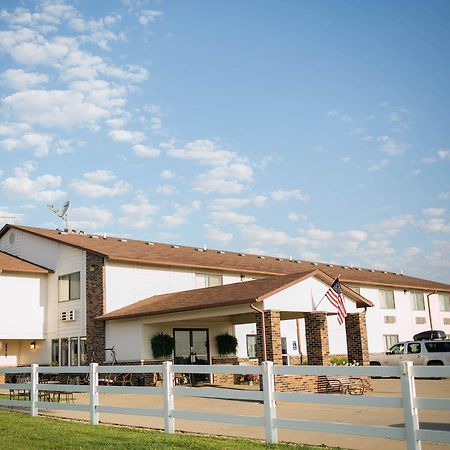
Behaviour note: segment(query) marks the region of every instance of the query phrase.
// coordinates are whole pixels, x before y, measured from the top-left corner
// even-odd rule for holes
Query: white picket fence
[[[414,377],[445,378],[450,377],[450,367],[418,367],[407,361],[398,366],[388,367],[360,366],[275,366],[269,361],[260,366],[200,365],[173,365],[170,361],[160,365],[119,366],[98,366],[95,362],[89,366],[63,367],[47,367],[34,364],[29,367],[11,368],[0,368],[0,373],[11,374],[29,374],[31,381],[27,383],[0,383],[0,389],[26,389],[30,391],[30,400],[0,400],[0,406],[30,408],[30,414],[35,417],[40,409],[85,411],[89,412],[91,424],[98,425],[101,413],[164,417],[164,428],[167,433],[175,432],[175,419],[216,422],[264,427],[267,442],[278,443],[278,429],[288,429],[386,438],[406,441],[408,450],[421,450],[421,441],[450,444],[450,432],[419,428],[418,408],[450,411],[450,399],[416,397]],[[365,396],[277,392],[274,388],[274,375],[287,375],[298,376],[313,375],[371,377],[400,377],[402,397]],[[405,427],[396,427],[277,418],[277,401],[289,402],[361,406],[403,409]],[[173,398],[178,396],[199,397],[239,400],[261,401],[264,406],[264,414],[260,416],[246,416],[235,414],[204,413],[195,411],[176,410]],[[262,375],[264,389],[260,391],[239,390],[207,387],[174,386],[174,373],[207,374],[251,374]],[[99,404],[99,393],[163,395],[163,408],[158,409],[108,406]],[[163,379],[161,387],[127,386],[99,386],[99,374],[130,373],[137,374],[160,373]],[[89,404],[53,403],[39,400],[39,391],[78,392],[89,393]],[[39,374],[90,374],[90,385],[54,384],[39,383]]]

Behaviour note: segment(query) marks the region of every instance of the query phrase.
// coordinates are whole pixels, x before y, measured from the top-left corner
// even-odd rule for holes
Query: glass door
[[[175,364],[209,364],[209,338],[207,329],[174,329],[175,349]],[[191,379],[193,384],[201,382],[210,382],[210,374],[192,374]]]

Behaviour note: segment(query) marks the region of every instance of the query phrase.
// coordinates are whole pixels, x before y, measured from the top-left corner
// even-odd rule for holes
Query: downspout
[[[433,331],[432,314],[431,315],[430,302],[430,296],[438,293],[436,292],[438,291],[434,291],[426,295],[427,297],[428,315],[429,313],[430,327],[431,331]]]
[[[266,361],[267,361],[266,343],[265,326],[265,322],[264,311],[261,310],[257,308],[252,304],[250,304],[250,307],[261,314],[262,330],[262,335],[263,355],[263,360]]]
[[[300,319],[296,319],[296,323],[297,339],[298,350],[300,357],[300,362],[302,365],[303,361],[303,354],[301,350],[301,343],[300,324]]]

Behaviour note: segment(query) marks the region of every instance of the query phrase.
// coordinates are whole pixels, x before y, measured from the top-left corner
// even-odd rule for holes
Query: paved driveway
[[[391,408],[378,408],[354,406],[324,405],[277,402],[277,416],[281,418],[293,418],[335,422],[392,426],[403,426],[402,410]],[[343,447],[351,449],[369,450],[390,449],[394,450],[407,448],[403,442],[386,439],[286,430],[279,430],[279,441]],[[263,415],[263,406],[256,402],[200,398],[175,397],[175,409],[254,416]],[[264,439],[264,429],[257,427],[214,423],[176,419],[175,425],[177,430],[209,434],[246,437]],[[100,394],[100,404],[105,405],[141,408],[162,408],[162,398],[157,396],[118,394]],[[130,416],[110,414],[100,414],[100,422],[163,429],[163,419],[143,416]],[[427,397],[450,398],[450,378],[441,380],[416,380],[417,395]],[[450,431],[450,411],[420,410],[419,415],[422,426],[426,428]],[[400,383],[398,379],[374,379],[373,383],[374,391],[365,395],[400,396]],[[68,411],[41,411],[41,413],[57,416],[88,420],[88,414]],[[423,450],[450,450],[450,445],[423,443]],[[87,394],[76,394],[76,403],[87,403]]]

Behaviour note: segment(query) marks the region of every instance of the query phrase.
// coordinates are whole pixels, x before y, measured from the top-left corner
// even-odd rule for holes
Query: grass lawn
[[[256,441],[236,439],[217,438],[178,433],[171,435],[156,431],[103,425],[95,426],[85,423],[57,419],[45,417],[33,417],[20,413],[0,411],[0,441],[2,447],[10,450],[37,449],[41,450],[52,449],[68,450],[73,449],[157,449],[219,449],[230,450],[245,449],[254,450],[259,449],[324,450],[324,446],[318,447],[286,444],[270,445]]]

